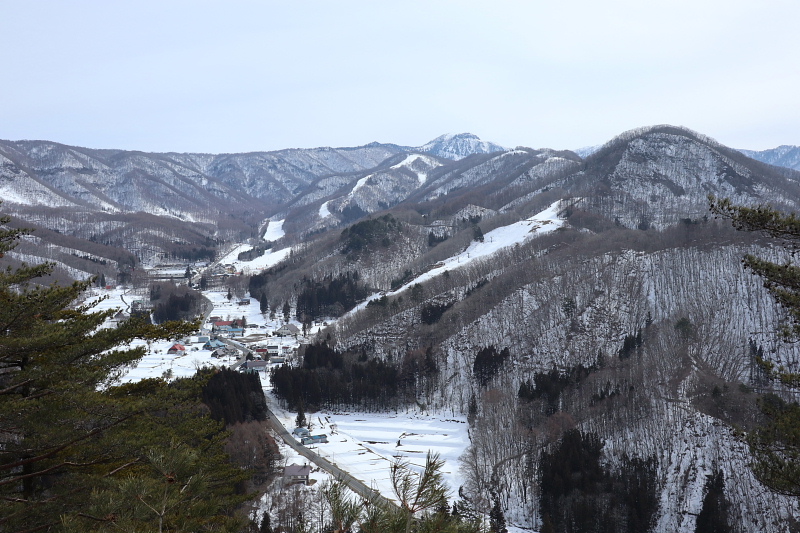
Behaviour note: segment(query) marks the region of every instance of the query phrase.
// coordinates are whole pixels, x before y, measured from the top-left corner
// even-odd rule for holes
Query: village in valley
[[[309,455],[319,457],[326,463],[351,475],[364,486],[390,500],[394,498],[390,474],[392,464],[401,461],[414,471],[424,467],[428,453],[437,453],[444,461],[443,475],[454,497],[463,481],[459,468],[459,458],[469,444],[468,429],[465,417],[454,412],[438,413],[412,407],[402,412],[373,413],[351,412],[307,412],[304,426],[298,426],[298,413],[286,410],[279,399],[272,394],[269,371],[284,364],[300,365],[300,345],[317,341],[333,319],[303,325],[288,313],[278,310],[263,311],[259,301],[240,291],[231,291],[224,280],[243,272],[256,272],[285,256],[283,251],[263,256],[249,262],[232,260],[246,246],[237,246],[216,264],[175,265],[159,264],[147,270],[150,280],[170,280],[179,284],[198,284],[201,273],[205,272],[212,281],[202,293],[206,300],[200,331],[189,337],[157,342],[135,341],[146,348],[144,357],[119,380],[133,382],[152,377],[161,377],[168,380],[192,376],[202,367],[224,367],[255,374],[260,378],[269,409],[286,430],[284,437],[294,441],[287,444],[277,438],[282,459],[279,478],[275,481],[283,485],[282,498],[310,497],[323,483],[335,480],[335,476],[308,459]],[[118,309],[108,327],[128,318],[134,309],[147,309],[147,291],[121,285],[93,289],[91,297],[97,301],[96,309]],[[267,492],[259,502],[257,513],[280,504]],[[298,454],[298,445],[310,453]]]

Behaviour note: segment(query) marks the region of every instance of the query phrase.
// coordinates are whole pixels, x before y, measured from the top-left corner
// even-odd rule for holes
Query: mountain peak
[[[471,155],[479,153],[492,153],[506,150],[506,148],[491,142],[483,141],[476,135],[467,132],[455,134],[450,133],[439,136],[426,144],[417,149],[441,157],[453,160],[459,160]]]

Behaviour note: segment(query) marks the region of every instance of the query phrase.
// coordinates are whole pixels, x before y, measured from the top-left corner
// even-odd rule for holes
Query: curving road
[[[298,453],[329,473],[336,479],[342,481],[355,493],[367,500],[380,503],[385,505],[397,507],[395,502],[382,496],[379,491],[375,490],[329,461],[298,442],[286,429],[275,414],[267,406],[267,423],[281,438],[284,442]],[[240,360],[229,367],[235,370],[243,363],[249,350],[245,349],[245,354]],[[242,345],[226,339],[220,339],[226,343],[242,350]]]

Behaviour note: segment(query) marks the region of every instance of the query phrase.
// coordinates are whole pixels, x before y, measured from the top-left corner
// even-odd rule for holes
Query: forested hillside
[[[783,249],[756,235],[739,233],[709,212],[709,193],[741,203],[767,202],[788,210],[797,210],[799,174],[758,163],[697,134],[676,128],[662,127],[627,132],[585,159],[545,155],[546,171],[540,153],[503,154],[448,175],[438,169],[426,182],[428,203],[403,203],[391,214],[398,223],[388,242],[365,244],[368,253],[352,254],[345,232],[303,249],[264,286],[275,302],[300,302],[300,293],[289,290],[295,275],[312,280],[340,272],[358,272],[361,284],[383,295],[343,315],[328,333],[336,349],[413,370],[417,402],[470,415],[472,444],[464,460],[468,482],[463,493],[487,513],[494,496],[517,522],[543,526],[545,517],[560,532],[567,517],[551,515],[565,503],[543,482],[557,457],[564,432],[579,432],[590,457],[604,468],[605,488],[595,485],[575,488],[589,507],[620,490],[646,491],[650,504],[622,521],[630,531],[693,531],[711,475],[721,471],[731,524],[743,530],[782,531],[798,502],[763,490],[748,468],[748,450],[735,432],[758,424],[756,397],[768,385],[755,362],[755,352],[789,369],[798,368],[798,349],[777,339],[782,314],[759,280],[741,267],[743,254],[754,253],[781,262],[791,259]],[[488,234],[545,207],[560,197],[562,229],[523,241],[430,278],[424,273]],[[412,364],[419,353],[428,353],[434,373]]]
[[[156,157],[35,145],[4,146],[6,185],[26,174],[57,200],[47,205],[12,201],[8,208],[43,226],[95,243],[76,268],[114,256],[112,268],[164,255],[190,260],[234,241],[268,248],[261,236],[265,219],[281,220],[286,259],[262,271],[227,281],[271,310],[305,325],[330,323],[296,361],[271,376],[276,394],[288,407],[381,410],[413,405],[468,416],[471,444],[463,458],[465,486],[454,487],[463,508],[488,514],[495,507],[516,523],[545,531],[619,531],[692,532],[710,520],[713,505],[724,506],[730,531],[788,532],[790,517],[800,514],[797,500],[769,491],[756,480],[744,435],[763,422],[756,400],[768,392],[791,401],[790,391],[767,379],[758,357],[792,372],[800,367],[800,348],[778,338],[786,314],[740,260],[747,252],[780,263],[794,261],[788,250],[762,235],[739,232],[709,211],[709,195],[747,205],[768,204],[788,212],[800,212],[800,172],[759,162],[686,128],[657,126],[625,132],[584,158],[571,151],[484,146],[466,137],[425,149],[373,144],[358,148],[218,156],[167,154]],[[119,178],[133,197],[124,207],[114,191],[88,187],[94,175]],[[176,212],[151,203],[157,195],[175,199]],[[143,183],[160,193],[142,194]]]

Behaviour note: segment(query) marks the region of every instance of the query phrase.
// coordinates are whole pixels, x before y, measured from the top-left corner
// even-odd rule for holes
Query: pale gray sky
[[[298,147],[361,145],[375,141],[418,146],[443,133],[469,132],[506,146],[573,148],[599,144],[630,128],[662,123],[687,126],[734,148],[761,149],[800,142],[800,0],[699,0],[399,1],[214,1],[2,0],[0,7],[0,47],[3,57],[0,90],[0,139],[43,139],[87,147],[189,152],[238,152]]]

